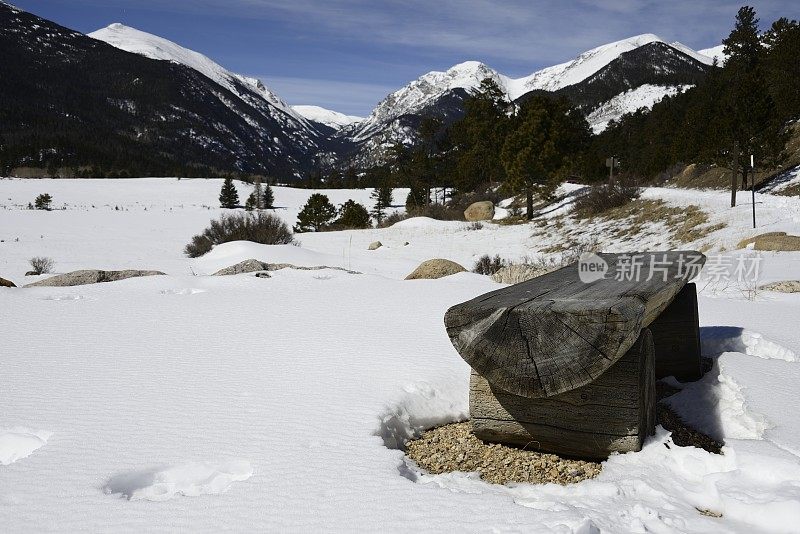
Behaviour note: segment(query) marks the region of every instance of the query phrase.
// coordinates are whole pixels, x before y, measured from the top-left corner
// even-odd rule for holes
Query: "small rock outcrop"
[[[368,250],[373,251],[371,250],[375,250],[383,246],[381,242],[379,241],[374,241],[376,242],[372,242],[368,247]]]
[[[234,265],[222,269],[214,273],[213,276],[224,276],[255,272],[270,270],[269,264],[253,259],[248,259]]]
[[[511,284],[516,284],[539,276],[548,273],[548,269],[526,264],[513,264],[501,268],[491,276],[492,280],[498,283]]]
[[[0,287],[17,287],[14,283],[1,277],[0,278]]]
[[[763,290],[786,293],[800,293],[800,280],[788,280],[786,281],[780,281],[767,284],[760,286],[760,289]]]
[[[490,201],[482,201],[471,204],[464,212],[465,221],[473,222],[489,220],[493,219],[495,212],[494,204]]]
[[[800,251],[800,236],[789,235],[785,232],[770,232],[739,241],[738,248],[745,248],[753,243],[755,250],[766,251]]]
[[[92,270],[80,270],[58,275],[29,284],[23,287],[62,287],[93,284],[117,281],[137,277],[165,275],[163,272],[150,270],[128,270],[114,271]]]
[[[405,278],[406,280],[423,279],[436,279],[448,276],[462,272],[467,272],[464,267],[452,261],[444,259],[431,259],[422,263],[411,273]]]
[[[362,273],[340,267],[330,266],[299,266],[287,263],[268,263],[253,259],[248,259],[231,266],[222,269],[212,274],[212,276],[223,276],[254,272],[258,273],[281,270],[286,268],[298,270],[320,270],[327,269],[344,271],[349,274],[362,274]]]

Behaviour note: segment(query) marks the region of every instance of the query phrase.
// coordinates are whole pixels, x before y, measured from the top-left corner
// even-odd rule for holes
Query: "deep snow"
[[[800,521],[800,418],[796,417],[800,358],[800,295],[763,292],[750,301],[740,292],[706,286],[699,299],[704,354],[716,362],[702,382],[686,385],[669,403],[688,420],[727,442],[722,456],[675,446],[661,429],[641,452],[611,457],[597,479],[570,486],[490,486],[471,474],[427,475],[405,460],[397,445],[426,427],[467,417],[468,368],[452,347],[442,325],[443,312],[451,305],[498,287],[486,277],[465,273],[438,280],[402,281],[421,260],[443,256],[469,267],[478,255],[498,253],[509,259],[535,255],[552,242],[533,225],[468,227],[465,223],[412,219],[387,229],[300,235],[301,247],[229,243],[194,261],[181,256],[183,245],[223,210],[216,207],[220,180],[137,179],[133,180],[0,180],[0,275],[19,284],[37,279],[23,276],[31,255],[53,256],[57,273],[80,268],[142,268],[163,270],[169,275],[78,287],[0,290],[0,322],[3,326],[0,390],[0,519],[4,531],[307,531],[698,532],[793,532]],[[648,189],[644,195],[678,205],[695,203],[729,226],[707,238],[730,252],[741,237],[749,236],[747,195],[741,195],[741,207],[730,211],[726,192]],[[217,269],[251,257],[274,262],[345,267],[363,272],[280,270],[270,278],[205,276]],[[762,231],[800,231],[798,199],[758,195]],[[800,253],[777,253],[764,256],[764,281],[800,278]],[[291,225],[310,191],[275,187],[277,210]],[[55,212],[30,211],[24,206],[42,191],[54,195]],[[350,198],[369,204],[369,190],[326,191],[337,205]],[[630,247],[603,235],[606,250]],[[365,248],[377,238],[386,246],[373,252]],[[664,245],[655,234],[641,248]],[[238,184],[243,199],[250,186]]]

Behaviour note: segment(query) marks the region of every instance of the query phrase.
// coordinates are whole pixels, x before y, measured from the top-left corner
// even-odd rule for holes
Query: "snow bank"
[[[13,428],[0,428],[0,465],[9,465],[21,459],[29,456],[35,451],[42,447],[46,444],[52,433],[47,431],[37,431],[22,427],[15,427]]]
[[[118,494],[130,500],[166,501],[180,495],[195,496],[206,494],[218,494],[226,492],[234,482],[246,480],[252,476],[253,470],[249,462],[242,460],[223,462],[200,462],[188,463],[172,466],[158,467],[116,475],[110,479],[104,487],[105,493]]]

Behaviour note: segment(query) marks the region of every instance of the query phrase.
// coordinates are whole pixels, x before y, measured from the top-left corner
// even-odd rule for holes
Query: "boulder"
[[[255,277],[260,278],[271,278],[271,275],[267,272],[257,272],[255,275]]]
[[[248,259],[231,266],[222,269],[214,273],[213,276],[223,276],[271,270],[269,264],[253,259]]]
[[[745,248],[752,243],[755,250],[766,251],[800,251],[800,236],[789,235],[785,232],[772,232],[758,235],[751,238],[745,239],[739,242],[738,248]]]
[[[431,259],[422,263],[410,274],[405,278],[406,280],[421,279],[436,279],[467,271],[464,267],[452,261],[444,259]]]
[[[166,274],[160,271],[134,270],[111,271],[95,270],[80,270],[58,275],[29,284],[23,287],[64,287],[117,281],[137,277],[164,275]]]
[[[17,287],[14,283],[1,277],[0,278],[0,287]]]
[[[35,271],[27,271],[24,276],[36,276],[41,274]]]
[[[372,251],[382,247],[382,243],[379,241],[374,241],[376,242],[372,242],[368,247],[368,250]]]
[[[785,281],[774,282],[760,286],[760,290],[765,290],[777,292],[788,293],[800,293],[800,280],[789,280]]]
[[[548,269],[527,264],[512,264],[500,269],[491,276],[492,280],[498,283],[511,284],[516,284],[540,276],[550,271]]]
[[[474,222],[488,220],[492,220],[496,211],[494,205],[491,201],[481,201],[471,204],[464,212],[465,221]]]

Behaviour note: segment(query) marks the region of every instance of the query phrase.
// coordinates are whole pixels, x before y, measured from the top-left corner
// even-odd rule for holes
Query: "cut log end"
[[[473,431],[477,437],[485,441],[506,443],[531,450],[584,458],[603,459],[613,452],[621,453],[640,450],[645,437],[653,433],[655,422],[655,399],[654,349],[651,332],[644,328],[638,339],[622,358],[592,383],[548,398],[533,399],[512,394],[488,382],[484,377],[473,371],[470,384],[470,412]]]

